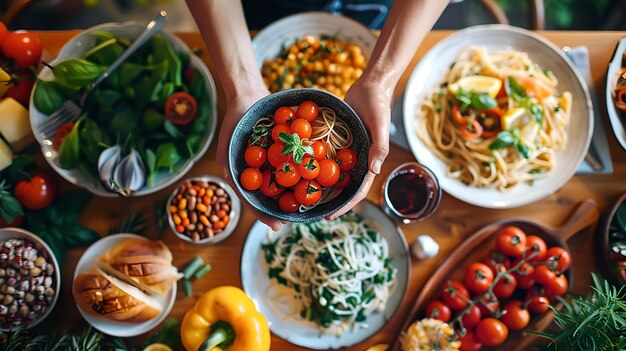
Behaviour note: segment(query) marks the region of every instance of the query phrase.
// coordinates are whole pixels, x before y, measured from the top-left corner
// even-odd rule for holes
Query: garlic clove
[[[116,146],[110,147],[101,152],[98,161],[98,170],[100,179],[104,184],[107,189],[111,190],[111,181],[115,167],[118,165],[121,159],[121,149],[117,144]]]
[[[114,170],[112,179],[114,186],[114,190],[125,196],[129,196],[133,192],[142,188],[146,180],[146,171],[144,163],[139,153],[135,150],[131,150],[129,154],[121,160]]]
[[[433,238],[428,235],[421,235],[411,244],[411,251],[414,257],[420,260],[431,258],[437,255],[439,250],[439,246],[437,242]]]

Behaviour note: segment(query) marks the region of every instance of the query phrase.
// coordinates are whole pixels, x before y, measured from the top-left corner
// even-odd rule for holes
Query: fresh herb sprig
[[[504,148],[513,146],[519,154],[523,157],[527,159],[530,157],[530,150],[528,146],[521,138],[519,129],[515,129],[511,131],[503,131],[499,132],[494,141],[490,142],[489,149],[492,150],[499,150]]]
[[[540,105],[532,101],[530,96],[528,96],[525,88],[518,82],[513,77],[509,76],[505,83],[505,88],[508,95],[518,104],[523,108],[530,112],[539,126],[542,126],[543,120],[543,111]]]
[[[461,102],[460,110],[463,112],[467,107],[471,106],[477,110],[485,110],[497,107],[498,105],[497,101],[492,97],[485,93],[481,93],[467,92],[461,89],[459,89],[455,95],[457,100]]]
[[[14,197],[10,191],[10,187],[4,179],[0,181],[0,218],[7,222],[7,223],[11,223],[16,217],[25,215],[24,214],[22,207],[18,200]]]
[[[143,214],[137,211],[132,211],[123,221],[118,224],[113,226],[108,230],[107,235],[119,233],[132,233],[136,234],[143,235],[148,223],[147,220]]]
[[[279,135],[280,140],[286,144],[283,149],[281,153],[283,155],[287,155],[292,154],[294,163],[301,164],[303,160],[305,154],[313,154],[313,150],[311,146],[304,146],[300,138],[297,133],[289,134],[282,132]]]

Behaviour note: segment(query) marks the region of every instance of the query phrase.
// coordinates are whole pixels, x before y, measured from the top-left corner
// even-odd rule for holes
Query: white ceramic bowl
[[[26,326],[28,328],[34,327],[46,318],[54,308],[56,304],[61,291],[61,283],[60,268],[56,258],[47,244],[40,238],[36,235],[30,232],[20,228],[9,227],[7,228],[0,228],[0,241],[5,241],[11,239],[24,239],[32,242],[37,250],[45,255],[48,259],[49,264],[53,265],[55,271],[54,276],[55,281],[54,285],[56,292],[51,304],[47,308],[44,314],[39,318]],[[0,327],[0,332],[5,332],[12,331]]]
[[[158,191],[172,184],[186,174],[197,160],[201,158],[209,147],[213,138],[217,123],[217,93],[215,84],[210,72],[201,59],[191,51],[185,43],[173,34],[166,31],[160,32],[171,42],[177,52],[189,53],[190,65],[203,76],[206,89],[210,96],[211,114],[208,128],[203,137],[198,152],[189,159],[179,171],[169,174],[163,171],[159,172],[156,176],[152,187],[145,186],[137,191],[132,193],[131,196],[142,196]],[[110,197],[120,196],[119,194],[109,191],[104,187],[100,180],[85,171],[79,169],[65,170],[60,167],[57,150],[48,142],[42,140],[40,129],[41,124],[48,116],[37,110],[31,97],[29,108],[30,114],[30,122],[36,139],[40,145],[45,159],[56,172],[71,183],[81,187],[99,196]],[[138,37],[145,29],[145,24],[128,22],[126,23],[107,23],[87,29],[68,41],[61,49],[56,58],[49,62],[51,66],[68,59],[81,57],[94,46],[94,38],[90,33],[97,31],[105,31],[117,35],[121,35],[133,39]],[[49,68],[44,68],[37,77],[44,80],[53,80],[53,75]]]
[[[76,305],[83,318],[95,328],[106,334],[119,337],[132,337],[146,333],[158,326],[169,314],[175,302],[177,292],[176,283],[172,283],[171,289],[164,296],[152,296],[163,308],[161,314],[155,318],[141,323],[132,323],[103,319],[83,311],[77,303]],[[74,276],[74,280],[80,273],[85,273],[92,272],[97,266],[98,259],[104,252],[120,243],[130,239],[138,239],[149,240],[144,237],[135,234],[121,233],[104,237],[93,244],[84,252],[77,264]]]
[[[609,64],[606,79],[606,104],[610,123],[617,140],[623,149],[626,150],[626,138],[625,113],[618,110],[615,106],[615,88],[622,65],[622,57],[625,52],[626,54],[626,37],[622,37],[619,41],[612,59]]]
[[[421,60],[412,72],[405,92],[403,105],[404,125],[411,151],[417,160],[431,169],[438,179],[443,190],[455,197],[470,204],[488,208],[511,208],[533,203],[553,193],[563,186],[575,173],[587,152],[593,130],[593,111],[589,93],[583,79],[558,47],[534,33],[518,28],[505,25],[483,25],[462,30],[446,38],[433,47]],[[532,184],[520,184],[507,193],[496,190],[468,186],[457,179],[446,176],[446,164],[430,151],[415,133],[415,118],[418,104],[422,101],[428,92],[441,82],[450,65],[457,58],[458,53],[469,46],[484,46],[488,51],[501,50],[516,50],[528,53],[531,59],[545,69],[551,70],[559,80],[558,92],[570,91],[573,97],[570,123],[568,127],[568,141],[565,148],[556,152],[554,170],[547,178],[537,181]]]
[[[306,12],[285,17],[272,23],[259,32],[254,38],[252,42],[255,56],[260,69],[265,60],[273,60],[279,55],[283,48],[291,45],[299,39],[307,35],[311,35],[318,36],[323,35],[332,36],[347,42],[356,44],[360,46],[366,58],[369,59],[376,42],[377,38],[369,29],[358,22],[343,16],[335,15],[323,12]]]

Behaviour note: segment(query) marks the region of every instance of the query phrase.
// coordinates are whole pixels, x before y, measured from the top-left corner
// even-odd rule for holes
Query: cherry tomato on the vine
[[[300,138],[301,139],[308,139],[310,138],[312,133],[312,129],[311,124],[306,120],[301,118],[297,118],[290,126],[290,132],[291,134],[296,133]]]
[[[494,279],[493,271],[486,265],[482,263],[476,262],[470,265],[467,269],[465,273],[464,285],[468,289],[473,292],[478,293],[486,292],[489,288]]]
[[[533,312],[534,313],[543,313],[547,312],[550,308],[549,309],[550,303],[550,301],[548,297],[542,295],[538,295],[532,297],[527,306],[529,310]]]
[[[440,320],[446,323],[450,321],[452,314],[451,309],[440,300],[434,300],[429,303],[426,307],[425,314],[426,317]]]
[[[319,175],[320,171],[320,167],[318,161],[313,158],[309,156],[304,156],[302,164],[298,165],[299,171],[303,179],[315,179]]]
[[[2,47],[4,56],[13,60],[18,68],[28,68],[39,64],[43,50],[42,44],[40,38],[34,33],[26,31],[17,31],[13,32],[9,32],[2,41]]]
[[[474,332],[470,330],[466,330],[466,334],[463,336],[458,336],[458,341],[462,342],[461,343],[459,350],[462,351],[480,351],[482,347],[482,344],[477,340]]]
[[[300,205],[296,200],[295,196],[294,196],[293,192],[286,192],[280,197],[279,202],[279,206],[282,211],[292,213],[297,211]]]
[[[298,106],[297,110],[297,114],[298,118],[302,118],[310,122],[313,122],[318,116],[318,106],[315,102],[309,101],[304,101]]]
[[[556,278],[556,274],[555,272],[551,270],[549,266],[545,264],[541,264],[543,265],[536,266],[534,270],[533,277],[536,282],[540,284],[545,285],[549,284]]]
[[[441,291],[440,296],[442,300],[446,305],[455,310],[459,310],[464,308],[468,305],[469,295],[468,291],[462,283],[458,281],[448,280],[444,285]]]
[[[274,120],[276,124],[281,124],[290,125],[292,124],[295,118],[295,114],[293,110],[291,108],[287,107],[279,107],[274,114]]]
[[[513,275],[517,282],[517,287],[524,289],[528,289],[532,288],[535,284],[534,273],[535,267],[527,262],[523,262],[518,269],[519,272],[514,272]],[[513,263],[513,266],[517,266],[519,262],[519,259],[518,262]]]
[[[294,192],[295,197],[298,202],[304,205],[313,205],[317,203],[321,199],[322,193],[322,188],[319,183],[314,180],[305,180],[303,179],[298,182],[295,187]]]
[[[25,207],[29,209],[36,210],[44,208],[51,204],[57,193],[57,188],[55,183],[51,177],[44,173],[35,173],[30,180],[22,180],[17,183],[15,187],[15,195],[19,202]]]
[[[295,163],[291,162],[285,162],[278,167],[277,168],[275,174],[276,180],[278,183],[280,185],[287,188],[293,186],[297,184],[301,177],[298,167]]]
[[[263,180],[262,174],[258,169],[254,168],[247,168],[241,173],[240,177],[240,181],[244,189],[252,191],[260,188]]]
[[[325,187],[329,187],[335,185],[339,179],[340,173],[340,168],[334,160],[330,159],[324,159],[319,162],[320,168],[320,172],[316,179],[321,185]]]
[[[535,255],[530,260],[530,262],[536,262],[543,261],[546,257],[547,246],[544,240],[538,236],[532,235],[527,236],[526,245],[527,248],[526,253],[526,257],[529,257],[531,255]]]
[[[490,316],[496,313],[499,309],[499,300],[495,296],[488,294],[484,294],[479,300],[476,304],[479,308],[483,317]],[[473,299],[475,299],[479,296],[474,296]]]
[[[292,134],[290,128],[290,127],[285,124],[277,124],[272,128],[271,135],[273,141],[277,143],[282,142],[279,137],[280,133]]]
[[[478,323],[481,319],[481,313],[480,308],[476,305],[472,305],[468,310],[461,318],[463,325],[466,329],[470,329],[477,325]]]
[[[493,289],[494,294],[499,298],[507,298],[511,296],[515,291],[517,287],[517,283],[516,278],[510,274],[506,274],[500,278],[496,284]]]
[[[509,330],[520,330],[525,328],[529,324],[530,320],[530,314],[528,310],[522,307],[521,301],[517,300],[513,300],[504,305],[503,311],[507,312],[500,318],[502,322],[506,325]]]
[[[269,148],[267,152],[267,159],[271,166],[275,167],[275,168],[286,162],[290,160],[290,155],[282,155],[282,151],[285,145],[284,143],[273,143]]]
[[[342,171],[349,171],[353,169],[356,164],[357,160],[357,154],[352,150],[348,148],[343,148],[338,151],[335,158],[339,166]]]
[[[571,257],[570,253],[561,247],[556,247],[556,246],[549,249],[546,254],[546,259],[550,260],[554,260],[557,262],[556,271],[559,272],[563,272],[568,269],[571,265]]]
[[[265,169],[262,174],[263,180],[261,185],[260,190],[264,195],[271,198],[275,198],[282,194],[286,189],[280,186],[279,186],[275,179],[274,175],[269,169]]]
[[[267,153],[265,149],[259,146],[251,146],[246,149],[244,155],[245,161],[250,167],[255,168],[260,168],[266,162]]]
[[[491,347],[500,345],[501,343],[505,341],[508,335],[508,329],[505,324],[498,320],[494,318],[489,317],[482,320],[478,323],[475,329],[475,333],[476,339],[480,342],[485,346],[489,346]]]
[[[522,256],[526,248],[526,234],[519,228],[512,226],[508,226],[503,229],[498,236],[496,240],[496,246],[499,251],[507,256],[520,257]]]
[[[546,294],[550,299],[554,299],[555,297],[564,295],[568,289],[568,281],[564,274],[562,274],[557,276],[551,281],[544,285]]]
[[[327,154],[326,144],[322,141],[321,140],[317,140],[313,142],[311,146],[313,150],[313,154],[312,156],[318,161],[323,159],[326,158]]]

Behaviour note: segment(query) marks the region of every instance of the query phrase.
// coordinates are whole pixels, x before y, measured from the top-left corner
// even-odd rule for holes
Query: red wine
[[[425,208],[432,196],[432,191],[429,191],[429,179],[425,178],[421,173],[409,172],[397,175],[397,176],[390,180],[388,188],[388,197],[394,209],[400,213],[406,215],[413,214],[421,211]]]

